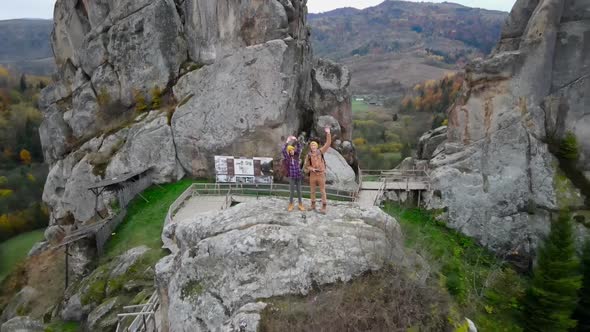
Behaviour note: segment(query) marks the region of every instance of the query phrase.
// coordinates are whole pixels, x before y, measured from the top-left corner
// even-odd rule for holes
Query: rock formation
[[[314,287],[341,281],[346,282],[366,271],[377,270],[387,263],[420,268],[422,263],[404,249],[402,235],[397,221],[376,207],[366,210],[350,203],[336,203],[330,205],[327,216],[313,214],[286,213],[283,199],[266,199],[243,203],[224,211],[204,213],[179,222],[164,232],[178,248],[173,255],[163,258],[156,266],[156,278],[162,306],[162,321],[163,331],[184,331],[187,325],[195,331],[256,331],[261,310],[265,307],[264,299],[289,294],[307,294]]]
[[[468,66],[466,81],[460,98],[450,111],[447,141],[434,151],[430,145],[438,145],[431,137],[425,137],[421,144],[423,157],[433,157],[430,161],[435,191],[429,204],[431,208],[444,210],[448,225],[476,239],[484,245],[500,254],[525,263],[539,241],[548,231],[552,213],[562,207],[578,208],[584,204],[580,192],[560,169],[558,161],[550,151],[551,143],[561,141],[567,132],[574,132],[581,150],[577,168],[586,172],[590,170],[590,118],[587,107],[590,103],[590,24],[590,5],[587,1],[531,0],[518,0],[503,30],[502,39],[491,56]],[[583,181],[574,181],[574,185],[581,186]]]
[[[178,180],[185,175],[212,176],[214,154],[280,157],[279,145],[288,136],[303,131],[310,133],[321,116],[333,115],[342,129],[340,140],[349,140],[352,131],[349,90],[350,75],[347,69],[326,61],[313,62],[306,19],[306,0],[269,0],[238,2],[227,0],[134,0],[110,1],[58,0],[55,7],[52,43],[58,71],[55,83],[44,90],[39,102],[44,118],[40,131],[45,158],[51,167],[43,198],[51,208],[51,227],[46,233],[49,240],[58,240],[68,229],[97,219],[95,210],[109,212],[109,194],[96,201],[86,187],[102,179],[151,168],[156,183]]]

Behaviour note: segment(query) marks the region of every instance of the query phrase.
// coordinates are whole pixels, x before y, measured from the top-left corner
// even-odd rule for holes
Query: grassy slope
[[[364,112],[368,111],[369,107],[369,106],[366,102],[362,101],[358,101],[355,99],[353,99],[352,102],[352,111],[353,113],[360,112]]]
[[[190,186],[193,181],[189,179],[161,186],[152,186],[141,194],[150,202],[147,202],[140,197],[135,198],[129,206],[126,218],[116,230],[110,240],[107,242],[105,250],[105,258],[108,259],[118,256],[127,250],[141,245],[145,245],[154,249],[158,249],[162,246],[161,239],[161,234],[166,214],[170,206],[179,195]]]
[[[0,243],[0,281],[4,279],[18,263],[24,260],[32,246],[43,239],[43,230],[38,230],[19,235],[4,242]]]
[[[527,281],[501,262],[486,250],[479,246],[471,239],[447,228],[442,224],[436,221],[432,215],[421,210],[411,209],[405,210],[389,204],[384,210],[398,219],[405,234],[406,246],[416,250],[438,271],[441,284],[445,285],[458,304],[462,313],[474,321],[480,331],[522,331],[519,322],[520,301],[523,295]]]

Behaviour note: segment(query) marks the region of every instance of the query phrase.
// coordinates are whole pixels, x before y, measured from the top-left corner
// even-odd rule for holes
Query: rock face
[[[153,292],[153,270],[151,266],[154,262],[151,258],[152,253],[148,247],[140,246],[129,250],[117,257],[111,262],[96,270],[77,284],[73,284],[66,290],[64,299],[59,308],[58,312],[59,318],[65,321],[86,321],[90,331],[96,331],[111,330],[117,323],[117,314],[123,306],[128,305],[136,295],[139,289],[144,289],[149,293]]]
[[[429,131],[422,136],[419,140],[417,153],[418,159],[431,159],[437,154],[436,151],[439,146],[447,140],[447,126],[443,126],[436,129]]]
[[[448,139],[433,156],[430,162],[435,191],[429,207],[446,210],[445,216],[450,226],[478,239],[482,243],[500,254],[516,260],[526,260],[548,230],[552,212],[561,207],[575,207],[572,200],[564,199],[565,191],[580,196],[569,180],[558,172],[558,163],[545,142],[559,140],[570,130],[576,135],[581,153],[577,166],[583,171],[590,169],[588,154],[590,147],[590,119],[587,108],[590,88],[590,42],[589,5],[586,1],[518,0],[504,28],[501,41],[490,58],[471,64],[467,69],[467,78],[462,95],[449,113]],[[432,138],[428,138],[422,148],[422,157],[429,157],[431,148],[427,146]]]
[[[41,332],[45,331],[43,324],[26,316],[16,317],[12,319],[1,325],[0,332]]]
[[[336,203],[329,206],[327,216],[314,213],[289,213],[285,211],[283,199],[263,199],[258,201],[241,204],[221,212],[210,212],[179,222],[173,230],[165,231],[179,249],[176,253],[161,260],[156,267],[156,277],[162,305],[164,331],[184,331],[186,326],[194,326],[194,331],[235,330],[256,331],[260,312],[264,307],[263,299],[286,294],[307,294],[314,286],[349,280],[367,271],[379,269],[388,262],[405,266],[415,261],[405,252],[399,225],[395,220],[376,207],[366,211],[351,203]]]
[[[329,60],[317,59],[312,71],[312,77],[313,89],[311,98],[312,100],[312,106],[315,110],[316,122],[320,117],[328,115],[336,119],[340,125],[341,129],[340,136],[335,137],[336,139],[347,140],[352,140],[352,120],[351,97],[349,86],[351,81],[351,73],[347,68],[339,65]],[[318,135],[323,135],[323,131],[318,131]]]
[[[57,0],[55,8],[52,44],[58,69],[57,81],[44,90],[39,102],[44,118],[40,131],[45,158],[51,169],[43,197],[51,209],[51,226],[47,240],[57,241],[72,228],[98,220],[96,210],[110,214],[109,205],[113,195],[103,194],[98,201],[86,187],[101,180],[151,168],[154,182],[159,183],[177,180],[185,175],[206,176],[213,175],[213,155],[264,156],[279,158],[279,144],[289,135],[312,131],[320,116],[333,115],[343,129],[342,136],[349,140],[351,133],[350,99],[348,89],[350,75],[345,68],[323,61],[313,62],[306,17],[306,0],[223,1],[207,0],[103,0],[91,1]]]

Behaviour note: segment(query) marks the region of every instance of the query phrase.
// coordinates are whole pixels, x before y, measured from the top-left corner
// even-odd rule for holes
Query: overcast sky
[[[52,18],[54,0],[0,0],[0,20],[15,18]],[[376,5],[384,0],[308,0],[309,11],[314,13],[321,12],[343,7],[350,7],[363,8]],[[455,0],[451,2],[460,3],[467,6],[509,11],[516,0]],[[431,0],[434,2],[442,2],[442,0]]]

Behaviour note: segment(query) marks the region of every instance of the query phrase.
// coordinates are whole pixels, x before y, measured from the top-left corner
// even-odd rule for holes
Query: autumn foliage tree
[[[32,160],[31,153],[27,150],[26,149],[22,149],[19,154],[20,159],[23,164],[26,165],[30,165]]]
[[[413,89],[403,98],[401,112],[436,112],[440,113],[445,112],[448,108],[454,102],[458,95],[464,80],[462,74],[450,74],[438,81],[434,80],[430,80],[423,83],[415,85]]]
[[[47,167],[43,163],[43,154],[39,134],[39,127],[43,117],[37,108],[40,90],[48,82],[49,78],[19,75],[0,66],[0,241],[4,240],[21,233],[46,226],[48,222],[47,212],[41,201],[44,183],[48,172]]]

